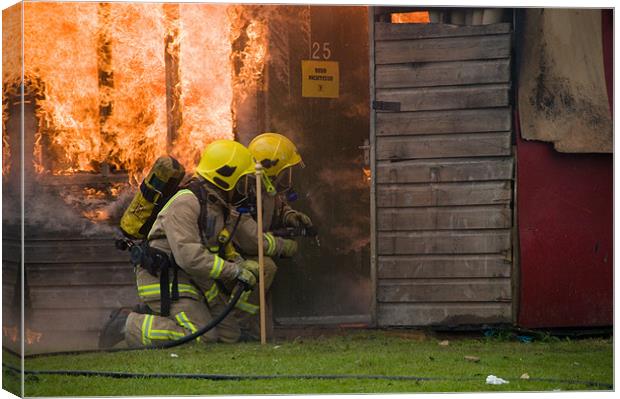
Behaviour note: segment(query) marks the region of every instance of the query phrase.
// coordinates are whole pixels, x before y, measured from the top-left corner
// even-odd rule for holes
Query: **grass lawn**
[[[26,370],[93,370],[150,373],[194,373],[248,375],[351,374],[428,377],[441,378],[441,381],[401,381],[350,379],[333,380],[286,378],[262,380],[222,381],[175,379],[116,379],[101,377],[27,376],[26,396],[183,395],[341,393],[382,393],[509,391],[593,390],[608,388],[591,386],[580,383],[539,381],[535,379],[580,380],[613,384],[613,339],[547,340],[528,343],[496,338],[467,338],[450,340],[446,347],[437,338],[420,336],[413,340],[408,334],[380,331],[363,331],[337,337],[302,338],[263,346],[257,343],[221,344],[206,346],[192,344],[168,350],[50,356],[26,359]],[[490,373],[510,381],[504,385],[486,385],[485,380]],[[17,383],[8,371],[3,371],[5,389]],[[12,364],[11,355],[4,352],[3,362]],[[522,374],[528,374],[531,379],[521,379]],[[468,361],[465,356],[475,357]]]

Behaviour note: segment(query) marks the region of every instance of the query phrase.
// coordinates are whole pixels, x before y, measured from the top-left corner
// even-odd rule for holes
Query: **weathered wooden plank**
[[[407,207],[430,206],[471,205],[506,204],[511,203],[511,183],[507,181],[495,181],[489,182],[443,183],[419,184],[393,184],[389,185],[381,184],[377,185],[377,207]]]
[[[2,289],[2,297],[3,305],[8,306],[10,306],[9,307],[13,305],[14,294],[15,292],[15,288],[14,284],[10,284],[6,283],[3,280]]]
[[[499,107],[505,107],[509,105],[509,98],[510,84],[496,84],[492,85],[456,86],[415,88],[391,89],[376,89],[376,97],[377,101],[396,102],[400,103],[400,111],[415,111],[461,109],[469,109]]]
[[[20,263],[15,261],[9,260],[4,258],[4,254],[3,252],[2,267],[2,273],[3,279],[6,279],[8,275],[9,276],[15,276],[19,273],[20,273],[21,268],[20,267]]]
[[[445,135],[391,136],[377,138],[376,154],[377,160],[404,160],[428,158],[447,158],[493,156],[505,156],[511,154],[511,132],[500,132],[496,133],[457,134]]]
[[[102,326],[107,320],[109,315],[114,308],[92,308],[88,309],[32,309],[28,314],[28,319],[30,323],[30,328],[46,333],[52,331],[69,331],[73,332],[82,331],[100,331]]]
[[[501,23],[482,25],[462,25],[440,24],[396,24],[379,22],[375,24],[375,40],[379,41],[386,40],[425,39],[429,38],[473,36],[488,35],[506,34],[511,32],[511,23]]]
[[[74,287],[70,288],[54,287],[31,287],[30,294],[33,308],[38,309],[87,309],[104,307],[110,308],[135,305],[139,300],[135,285],[128,286],[106,287]]]
[[[21,254],[21,245],[18,241],[3,239],[2,242],[2,255],[3,265],[5,261],[16,262],[20,262]]]
[[[91,263],[93,264],[36,264],[28,267],[28,283],[31,287],[40,286],[66,286],[64,287],[89,285],[93,286],[120,285],[135,285],[135,275],[133,271],[133,267],[128,264],[117,264]]]
[[[440,303],[434,304],[398,303],[379,303],[377,316],[379,326],[421,326],[440,325],[446,327],[452,326],[467,325],[499,324],[511,322],[511,303],[494,302],[492,303]]]
[[[51,331],[44,332],[39,341],[26,345],[25,350],[25,354],[38,354],[51,352],[93,350],[98,348],[98,339],[99,331],[77,331],[69,333],[66,331]]]
[[[511,34],[503,34],[499,35],[479,36],[412,40],[378,41],[375,45],[375,64],[391,64],[415,62],[425,62],[450,61],[508,58],[510,56],[511,40]]]
[[[18,279],[19,269],[17,268],[3,268],[2,275],[2,280],[4,284],[13,284]]]
[[[384,65],[377,65],[375,69],[376,89],[417,87],[425,87],[503,83],[510,83],[510,59],[499,59],[493,60],[460,61],[454,62],[419,63]]]
[[[437,182],[455,182],[497,180],[509,180],[513,178],[513,159],[508,158],[486,158],[462,159],[417,160],[398,162],[381,161],[377,162],[377,183],[414,183]]]
[[[510,249],[510,230],[478,230],[476,231],[435,231],[413,232],[378,232],[378,255],[434,254],[471,254],[500,253]]]
[[[502,277],[511,277],[511,260],[501,255],[461,255],[457,256],[441,255],[414,255],[410,256],[378,256],[378,278],[453,278]]]
[[[379,280],[377,297],[379,302],[506,302],[511,302],[511,280],[507,278],[480,278],[476,279],[425,279],[403,280]]]
[[[441,111],[399,112],[381,112],[376,114],[376,131],[378,136],[397,135],[464,133],[511,131],[511,108],[488,108],[486,109]]]
[[[115,248],[113,239],[109,238],[105,240],[63,241],[54,241],[50,240],[40,241],[27,241],[25,251],[25,260],[26,264],[43,263],[83,263],[96,262],[127,263],[129,258],[128,252],[119,251]]]
[[[378,231],[405,231],[428,230],[444,230],[487,229],[510,228],[512,224],[512,211],[507,205],[492,205],[488,206],[449,207],[407,208],[378,208],[377,223]]]

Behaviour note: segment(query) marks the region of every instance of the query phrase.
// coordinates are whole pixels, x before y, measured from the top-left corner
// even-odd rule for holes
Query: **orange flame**
[[[39,125],[35,135],[34,162],[37,173],[49,172],[56,175],[98,171],[104,162],[116,170],[126,170],[134,184],[146,172],[156,158],[166,153],[170,144],[174,155],[191,171],[204,146],[213,140],[221,138],[233,139],[233,92],[242,96],[259,86],[267,54],[267,26],[264,19],[245,11],[244,6],[233,6],[198,4],[179,4],[178,21],[167,18],[162,3],[55,3],[29,2],[24,4],[25,74],[41,95],[36,108]],[[179,94],[179,103],[175,105],[182,115],[182,122],[174,142],[168,144],[166,98],[165,37],[176,34],[174,42],[168,49],[179,61],[179,81],[174,88]],[[3,78],[4,83],[19,79],[19,68],[7,64]],[[243,48],[233,50],[230,42],[243,35],[245,39]],[[3,154],[8,158],[8,142],[3,131]],[[19,58],[19,49],[6,48],[18,57],[3,56],[3,60]],[[4,110],[8,101],[3,98]]]
[[[19,84],[21,77],[21,67],[22,63],[21,48],[21,5],[17,4],[2,11],[2,77],[3,81],[2,102],[2,174],[7,175],[10,169],[10,147],[7,129],[9,101],[10,95],[14,95],[13,91]]]
[[[43,336],[43,333],[39,332],[26,328],[25,337],[25,342],[30,345],[40,342]],[[3,325],[3,335],[9,338],[13,342],[17,342],[19,333],[17,326],[7,327]]]
[[[371,173],[371,169],[367,167],[365,167],[363,168],[364,182],[371,182],[371,177],[372,177]]]
[[[6,338],[7,336],[11,342],[16,342],[18,338],[18,334],[19,332],[17,326],[7,327],[8,326],[3,326],[3,334]]]
[[[430,23],[430,15],[428,11],[418,11],[420,12],[398,13],[391,13],[391,23]]]

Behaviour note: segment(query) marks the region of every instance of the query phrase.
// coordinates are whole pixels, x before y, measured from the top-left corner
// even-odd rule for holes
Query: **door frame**
[[[370,188],[370,254],[371,306],[370,312],[371,320],[371,327],[377,327],[377,266],[378,262],[377,255],[377,242],[376,219],[377,208],[376,205],[376,147],[375,120],[376,112],[373,105],[375,101],[375,42],[374,38],[375,16],[375,6],[368,6],[368,13],[369,51],[369,88],[370,92],[369,101],[370,129],[369,133],[370,173],[371,177]]]

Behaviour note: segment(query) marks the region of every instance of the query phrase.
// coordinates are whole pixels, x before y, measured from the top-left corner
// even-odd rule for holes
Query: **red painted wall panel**
[[[524,141],[517,133],[517,202],[520,249],[520,293],[518,325],[529,328],[595,326],[613,325],[613,158],[611,154],[563,154],[555,151],[552,144],[533,141]]]

